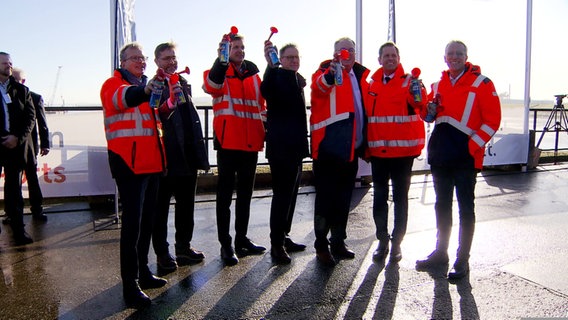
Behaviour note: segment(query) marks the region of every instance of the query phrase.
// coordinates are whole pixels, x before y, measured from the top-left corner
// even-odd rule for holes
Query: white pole
[[[526,46],[525,79],[525,83],[524,106],[524,132],[525,136],[529,131],[528,127],[529,119],[530,97],[530,90],[531,68],[531,58],[532,36],[532,0],[527,0],[527,7],[526,40]]]
[[[356,3],[356,61],[362,63],[362,0],[357,0]]]

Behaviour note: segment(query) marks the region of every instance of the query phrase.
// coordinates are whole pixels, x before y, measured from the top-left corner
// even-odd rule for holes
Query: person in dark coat
[[[35,121],[35,111],[29,89],[16,81],[12,75],[12,60],[8,53],[0,52],[0,91],[1,95],[0,102],[0,136],[1,140],[0,149],[0,174],[3,168],[5,174],[4,197],[5,208],[13,234],[16,245],[25,245],[33,242],[32,238],[25,231],[23,218],[24,202],[22,194],[22,175],[27,162],[33,160],[34,153],[31,138],[31,134]]]
[[[194,205],[198,170],[209,170],[210,167],[202,131],[201,123],[196,109],[191,100],[191,88],[185,79],[179,76],[179,84],[183,90],[183,101],[177,101],[177,106],[164,112],[159,112],[164,132],[163,136],[167,162],[167,173],[160,180],[157,209],[154,223],[153,244],[157,257],[157,263],[161,273],[175,270],[178,265],[186,265],[200,262],[206,257],[202,252],[191,247],[191,243],[194,227]],[[158,68],[162,68],[167,74],[173,75],[178,67],[175,43],[162,43],[156,47],[154,60]],[[167,238],[167,229],[170,200],[173,195],[175,199],[175,260],[169,253]],[[173,106],[167,88],[175,83],[166,83],[166,87],[163,91],[162,100]],[[169,77],[171,82],[173,77]]]
[[[30,206],[33,219],[37,221],[47,221],[47,217],[43,211],[43,196],[37,173],[37,155],[44,156],[48,154],[50,150],[49,132],[44,107],[44,102],[42,96],[34,92],[30,91],[36,114],[36,122],[32,131],[31,136],[33,144],[34,154],[33,161],[28,161],[25,169],[25,173],[27,181]],[[22,84],[25,84],[26,78],[24,73],[21,69],[13,68],[13,78]]]
[[[261,92],[267,103],[267,118],[266,155],[271,169],[273,196],[271,205],[270,220],[271,256],[276,263],[289,263],[291,259],[287,252],[300,251],[306,249],[305,245],[293,242],[289,236],[293,217],[302,169],[302,159],[309,156],[309,148],[307,134],[307,121],[305,101],[303,90],[307,81],[298,72],[300,65],[300,59],[297,47],[293,44],[287,44],[280,49],[281,67],[272,64],[268,53],[272,49],[273,45],[268,39],[265,43],[265,54],[268,64],[261,86]]]

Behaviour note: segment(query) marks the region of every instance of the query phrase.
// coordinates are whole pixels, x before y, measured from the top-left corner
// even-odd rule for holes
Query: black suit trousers
[[[295,208],[302,167],[301,159],[273,160],[269,159],[270,171],[271,169],[273,195],[270,213],[270,237],[272,246],[283,246],[286,234],[290,232]]]

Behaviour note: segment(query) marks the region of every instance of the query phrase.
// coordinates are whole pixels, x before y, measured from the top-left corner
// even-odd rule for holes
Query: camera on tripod
[[[556,164],[556,158],[558,153],[559,141],[559,132],[568,132],[568,116],[564,107],[562,103],[563,98],[565,98],[568,94],[558,94],[560,95],[555,95],[556,103],[553,108],[543,129],[540,137],[536,146],[538,149],[540,145],[546,132],[551,131],[555,131],[554,157]]]
[[[562,100],[568,95],[566,94],[558,94],[560,95],[555,95],[556,101],[556,106],[558,106],[562,105]]]

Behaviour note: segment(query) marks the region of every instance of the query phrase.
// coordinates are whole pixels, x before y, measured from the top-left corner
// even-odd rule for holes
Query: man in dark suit
[[[30,93],[27,87],[17,82],[12,76],[12,62],[9,54],[0,51],[0,92],[1,96],[0,103],[0,165],[5,171],[4,195],[5,211],[10,219],[10,223],[16,245],[25,245],[33,242],[32,238],[25,232],[23,218],[24,203],[22,193],[22,174],[29,157],[34,155],[31,137],[31,133],[35,124],[35,111]]]
[[[31,135],[33,146],[35,156],[28,162],[25,168],[25,173],[27,181],[30,206],[33,219],[37,221],[47,221],[47,217],[43,211],[43,194],[39,182],[37,172],[37,155],[45,156],[49,153],[50,149],[49,132],[45,115],[44,102],[41,95],[34,92],[30,91],[36,114],[36,122]],[[26,80],[25,74],[20,68],[13,68],[12,74],[15,80],[24,85]]]
[[[268,53],[274,48],[272,43],[268,39],[265,43],[265,57],[268,63],[261,86],[261,92],[267,103],[266,157],[269,163],[272,176],[272,182],[273,195],[270,212],[270,221],[271,255],[274,262],[280,264],[286,264],[292,262],[288,252],[303,251],[307,246],[293,242],[289,235],[291,228],[302,170],[302,159],[309,156],[306,109],[303,91],[307,81],[298,72],[300,65],[300,56],[295,44],[286,44],[280,49],[281,67],[273,64]]]

